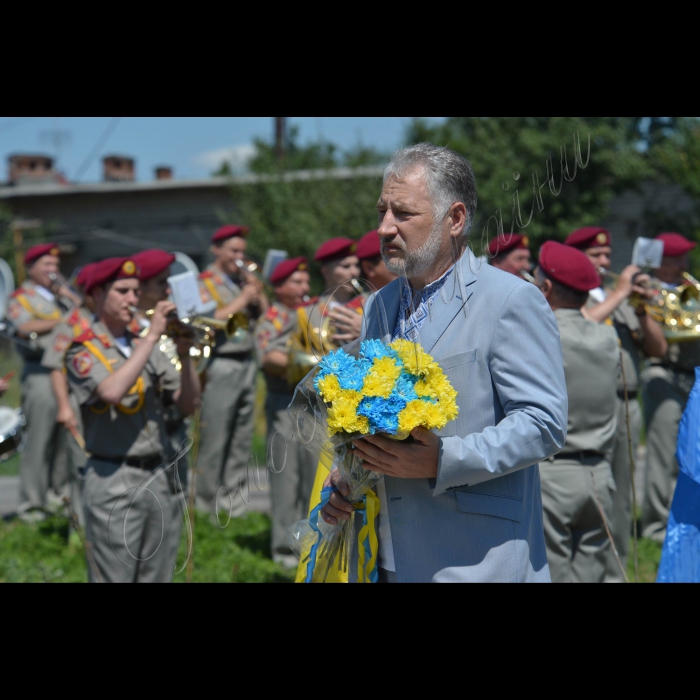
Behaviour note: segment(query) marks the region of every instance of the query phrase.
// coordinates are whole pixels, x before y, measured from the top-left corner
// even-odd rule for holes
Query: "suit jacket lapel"
[[[431,307],[429,318],[425,321],[420,334],[420,341],[425,351],[431,354],[438,343],[450,326],[461,319],[466,321],[467,313],[467,305],[474,292],[479,264],[468,250],[456,265],[452,275],[435,298]]]

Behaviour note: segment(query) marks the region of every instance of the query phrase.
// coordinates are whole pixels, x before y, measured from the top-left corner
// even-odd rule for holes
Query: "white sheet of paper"
[[[638,238],[634,247],[632,264],[643,269],[657,269],[661,266],[664,250],[664,242],[645,238]]]
[[[193,272],[187,272],[167,278],[170,286],[173,300],[177,307],[178,319],[190,318],[199,315],[203,315],[204,308],[199,291],[198,282]]]
[[[270,249],[267,253],[262,273],[263,278],[268,281],[274,270],[279,264],[288,258],[288,253],[282,250]]]

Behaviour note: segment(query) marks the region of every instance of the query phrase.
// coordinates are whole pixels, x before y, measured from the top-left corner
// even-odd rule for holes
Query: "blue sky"
[[[87,182],[101,179],[100,156],[112,153],[136,157],[138,180],[153,179],[153,169],[159,165],[172,165],[175,170],[175,178],[206,178],[224,159],[232,155],[237,162],[248,153],[253,139],[257,136],[272,140],[274,117],[121,117],[104,147],[80,179]],[[0,117],[0,183],[7,178],[7,156],[17,152],[44,153],[57,156],[59,168],[70,180],[74,178],[112,122],[113,117]],[[302,142],[323,138],[345,148],[353,147],[360,139],[364,144],[386,150],[399,146],[411,117],[288,117],[289,123],[299,125]],[[428,122],[440,123],[445,117],[427,117]]]

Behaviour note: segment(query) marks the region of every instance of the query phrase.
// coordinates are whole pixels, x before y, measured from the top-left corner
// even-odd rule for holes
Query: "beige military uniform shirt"
[[[650,360],[651,364],[666,366],[678,371],[693,374],[696,367],[700,366],[700,340],[696,341],[688,341],[673,343],[669,343],[669,348],[666,356],[662,359],[654,359]],[[663,285],[659,280],[653,279],[656,284]]]
[[[633,394],[639,391],[642,355],[642,348],[644,341],[644,335],[640,321],[629,301],[625,300],[615,311],[608,323],[612,323],[620,339],[627,392]],[[625,390],[622,372],[620,372],[617,389],[621,396]],[[587,309],[598,305],[600,301],[591,296],[587,305]],[[610,293],[610,290],[605,290],[606,296]]]
[[[560,456],[581,452],[593,452],[604,455],[612,451],[617,426],[617,389],[619,374],[619,341],[614,328],[608,325],[595,323],[584,318],[580,311],[573,309],[558,309],[555,314],[559,327],[562,346],[569,405],[568,432],[566,444]]]
[[[261,319],[257,325],[254,333],[258,363],[262,365],[263,359],[266,354],[273,351],[279,351],[287,353],[289,341],[297,327],[297,316],[296,311],[287,307],[279,302],[276,302]],[[264,373],[269,391],[280,393],[292,393],[293,389],[289,387],[287,379],[283,377],[277,377]]]
[[[87,449],[94,456],[120,462],[125,458],[144,458],[165,454],[168,439],[165,428],[164,411],[167,404],[172,402],[174,393],[180,388],[180,374],[156,345],[138,381],[118,406],[108,406],[96,397],[96,387],[128,360],[115,340],[100,322],[93,324],[92,329],[75,339],[66,355],[66,364],[68,379],[82,409]],[[127,329],[126,335],[130,349],[136,347],[141,339]]]
[[[54,296],[46,290],[36,285],[30,280],[26,280],[12,295],[8,305],[7,318],[16,332],[22,325],[34,320],[53,320],[57,321],[74,306],[70,300]],[[51,344],[51,332],[29,341],[29,345],[17,343],[17,348],[26,361],[40,362],[44,352]]]
[[[218,270],[216,266],[212,264],[199,276],[199,286],[202,303],[207,304],[213,301],[217,303],[217,310],[225,307],[241,295],[241,288]],[[215,356],[239,355],[252,352],[254,348],[254,342],[253,335],[255,322],[259,316],[259,312],[255,307],[249,306],[244,314],[248,316],[249,328],[237,331],[236,336],[229,341],[223,332],[217,333]]]
[[[90,329],[94,316],[86,307],[79,307],[66,314],[50,335],[49,341],[41,362],[43,368],[54,370],[62,370],[64,366],[65,354],[75,338],[81,335]]]

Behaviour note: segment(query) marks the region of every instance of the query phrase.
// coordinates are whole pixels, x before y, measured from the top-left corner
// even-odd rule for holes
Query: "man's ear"
[[[553,293],[553,285],[550,279],[546,279],[543,283],[541,290],[548,302]]]
[[[450,219],[450,235],[453,239],[462,236],[468,217],[467,211],[464,203],[459,202],[454,204],[453,204],[448,215]]]
[[[219,250],[219,246],[213,245],[210,246],[210,251],[213,257],[214,256],[216,259]]]

